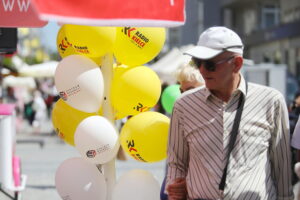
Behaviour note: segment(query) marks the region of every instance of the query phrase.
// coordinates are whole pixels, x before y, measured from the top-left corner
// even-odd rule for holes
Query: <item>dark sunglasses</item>
[[[215,71],[217,65],[227,62],[234,58],[236,56],[231,56],[231,57],[221,60],[217,62],[214,62],[210,60],[203,60],[193,57],[192,57],[191,61],[191,65],[196,66],[194,67],[200,68],[202,66],[208,71],[213,71],[211,72]]]

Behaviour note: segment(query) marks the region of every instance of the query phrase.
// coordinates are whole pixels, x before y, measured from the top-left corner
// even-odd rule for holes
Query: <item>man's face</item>
[[[214,71],[208,70],[205,66],[204,68],[205,63],[200,66],[199,68],[200,72],[204,78],[206,87],[211,90],[215,90],[219,91],[226,87],[227,85],[233,81],[235,72],[234,69],[234,61],[235,57],[230,53],[229,52],[225,52],[209,60],[208,64],[214,64],[215,68]]]

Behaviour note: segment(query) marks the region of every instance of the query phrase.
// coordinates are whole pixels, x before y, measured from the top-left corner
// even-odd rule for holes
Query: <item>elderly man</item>
[[[264,86],[246,82],[240,72],[243,62],[243,44],[239,36],[233,31],[225,27],[212,27],[201,33],[197,46],[184,53],[192,57],[192,62],[202,75],[205,81],[205,86],[179,99],[174,105],[169,134],[168,151],[168,159],[167,190],[170,200],[192,199],[197,200],[215,200],[219,199],[234,200],[293,200],[293,194],[291,180],[288,113],[284,98],[281,93],[274,89]]]

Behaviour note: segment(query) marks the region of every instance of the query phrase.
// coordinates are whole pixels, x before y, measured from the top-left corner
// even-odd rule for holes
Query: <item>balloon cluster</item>
[[[160,52],[165,40],[165,28],[125,27],[97,27],[65,24],[61,27],[57,36],[57,49],[62,58],[55,72],[55,85],[60,97],[52,111],[52,121],[55,129],[60,138],[77,149],[82,157],[69,159],[63,162],[57,170],[55,179],[57,190],[63,199],[91,199],[106,199],[106,187],[104,177],[97,168],[95,164],[104,164],[111,161],[116,155],[121,144],[125,151],[136,160],[143,162],[156,162],[166,158],[168,128],[170,123],[169,118],[157,112],[148,111],[159,101],[161,90],[161,83],[156,73],[149,68],[143,65],[151,60]],[[105,118],[102,113],[102,107],[104,99],[105,78],[101,70],[103,55],[113,54],[117,62],[113,68],[113,75],[111,87],[109,93],[115,120],[129,116],[133,116],[124,124],[119,134],[111,121]],[[124,199],[130,189],[126,190],[118,185],[128,185],[125,180],[119,182],[116,186],[114,200]],[[153,187],[154,181],[147,174],[139,172],[132,172],[130,176],[147,177]],[[147,194],[143,199],[153,200]],[[145,191],[152,187],[144,185]],[[150,193],[158,189],[155,185]]]

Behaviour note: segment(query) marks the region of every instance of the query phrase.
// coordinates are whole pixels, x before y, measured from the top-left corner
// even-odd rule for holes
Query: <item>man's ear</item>
[[[243,65],[243,57],[241,56],[236,56],[234,59],[234,66],[235,64],[234,72],[239,72],[241,68]]]

